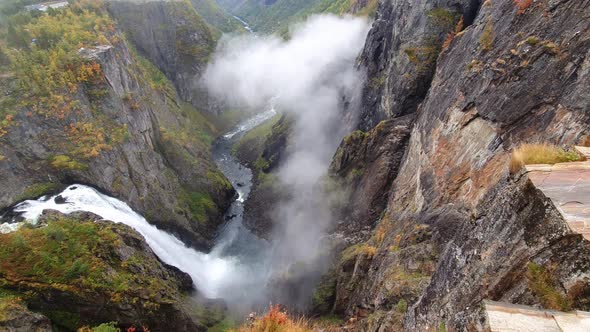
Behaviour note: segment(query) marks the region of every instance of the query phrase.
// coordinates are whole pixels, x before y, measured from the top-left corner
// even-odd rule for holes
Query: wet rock
[[[173,83],[181,99],[200,109],[215,113],[220,111],[217,103],[209,98],[204,87],[198,82],[206,66],[208,56],[214,51],[216,42],[211,29],[189,3],[174,1],[156,1],[140,3],[132,1],[112,1],[108,3],[108,11],[118,22],[140,53],[152,61]]]
[[[54,198],[54,202],[57,204],[65,204],[67,203],[65,198],[60,195],[58,195]]]

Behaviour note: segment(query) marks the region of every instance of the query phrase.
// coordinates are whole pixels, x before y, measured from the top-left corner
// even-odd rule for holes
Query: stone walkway
[[[538,309],[528,306],[519,305],[490,301],[484,301],[486,312],[489,331],[494,332],[586,332],[590,331],[590,312],[575,311],[567,313],[549,310]]]
[[[588,161],[560,163],[553,165],[526,165],[526,169],[529,177],[533,183],[538,189],[542,190],[545,195],[550,198],[562,214],[569,226],[573,231],[583,235],[586,239],[590,240],[590,148],[576,146],[575,148],[587,157]]]

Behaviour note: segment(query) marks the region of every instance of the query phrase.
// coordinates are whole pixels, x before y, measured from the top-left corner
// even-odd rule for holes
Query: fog
[[[332,217],[318,187],[318,183],[327,170],[333,154],[347,129],[344,123],[344,95],[350,115],[363,75],[355,70],[355,61],[363,46],[370,25],[365,19],[353,17],[340,17],[323,15],[311,17],[307,22],[293,28],[287,40],[274,36],[255,36],[251,35],[227,36],[221,41],[214,58],[204,74],[204,81],[211,95],[234,107],[249,110],[261,110],[272,100],[275,108],[293,119],[293,133],[290,139],[287,157],[276,172],[282,189],[289,198],[281,202],[273,212],[275,225],[271,238],[272,254],[264,256],[271,276],[261,287],[270,293],[270,298],[291,305],[304,305],[310,289],[325,265],[320,249],[322,237],[333,222]],[[294,280],[281,280],[288,269],[291,276],[302,274]]]

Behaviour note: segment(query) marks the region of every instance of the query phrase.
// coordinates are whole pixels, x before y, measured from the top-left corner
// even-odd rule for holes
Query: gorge
[[[590,2],[586,0],[379,0],[190,0],[73,0],[57,8],[37,11],[33,0],[0,1],[0,294],[0,330],[15,331],[372,331],[564,331],[589,329],[584,311],[590,310],[590,248],[587,238],[586,201],[590,94]]]

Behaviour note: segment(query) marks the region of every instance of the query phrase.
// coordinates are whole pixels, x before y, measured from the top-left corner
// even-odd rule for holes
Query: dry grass
[[[279,305],[269,307],[271,308],[266,315],[260,318],[255,318],[237,329],[230,330],[230,332],[312,332],[320,330],[328,332],[337,330],[337,326],[330,326],[320,322],[316,322],[304,317],[295,318],[288,315],[286,311],[280,309]]]
[[[576,151],[568,151],[556,146],[545,143],[541,144],[537,143],[538,144],[524,144],[517,148],[513,151],[510,166],[510,172],[514,174],[521,170],[526,164],[554,164],[564,162],[580,161],[586,159]]]

